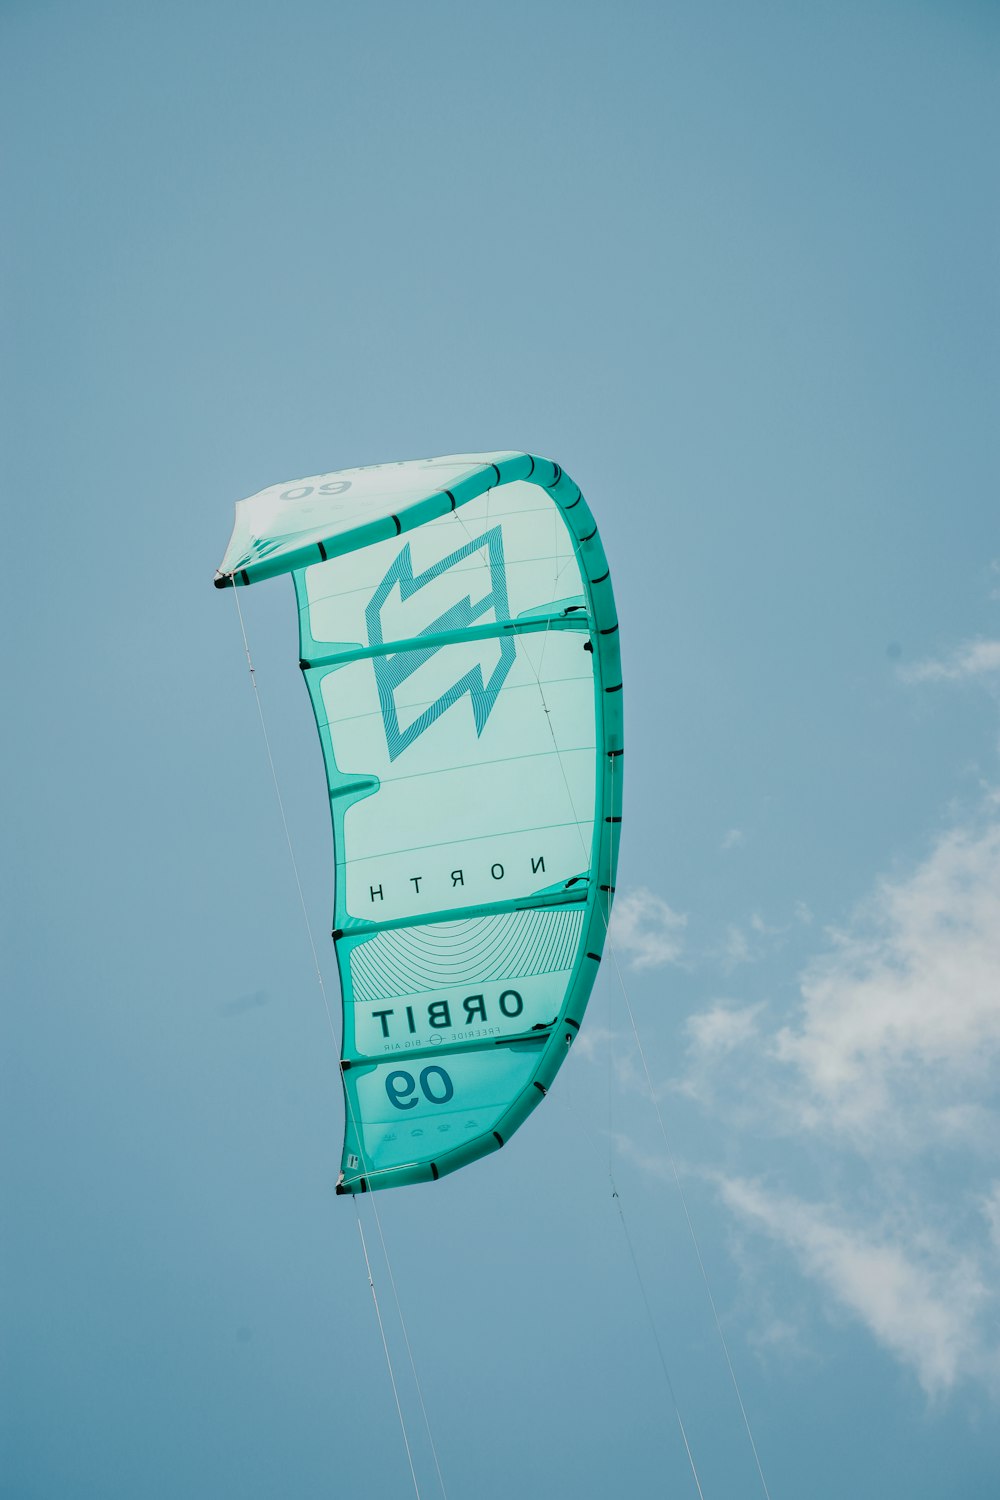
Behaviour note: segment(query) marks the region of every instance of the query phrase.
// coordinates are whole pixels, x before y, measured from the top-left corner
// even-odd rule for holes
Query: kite
[[[350,1194],[434,1180],[502,1147],[544,1097],[582,1023],[608,931],[621,829],[623,725],[619,632],[609,569],[595,521],[579,488],[556,462],[520,452],[443,457],[339,471],[270,487],[237,504],[235,529],[214,583],[238,588],[291,572],[299,612],[300,660],[320,737],[329,794],[336,868],[333,933],[343,1001],[341,1070],[345,1099],[345,1137],[338,1192]]]

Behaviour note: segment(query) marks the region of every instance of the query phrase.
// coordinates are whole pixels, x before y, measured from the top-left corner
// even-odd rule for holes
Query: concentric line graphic
[[[350,969],[354,1000],[366,1002],[455,986],[527,977],[567,970],[572,966],[583,923],[582,911],[545,911],[529,910],[502,913],[447,923],[388,930],[374,935],[351,950]]]

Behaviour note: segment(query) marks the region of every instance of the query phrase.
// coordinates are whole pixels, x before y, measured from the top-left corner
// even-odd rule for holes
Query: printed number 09
[[[444,1069],[436,1065],[430,1065],[422,1070],[419,1075],[420,1089],[425,1099],[432,1104],[444,1104],[450,1101],[455,1093],[451,1078]],[[388,1098],[393,1105],[403,1111],[417,1106],[416,1083],[412,1074],[402,1070],[395,1070],[386,1077],[385,1085]],[[437,1083],[432,1086],[432,1079],[436,1076]]]

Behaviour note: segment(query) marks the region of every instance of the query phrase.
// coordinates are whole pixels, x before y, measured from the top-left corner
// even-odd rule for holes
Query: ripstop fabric
[[[300,620],[300,661],[318,726],[328,782],[336,866],[333,934],[342,989],[345,1138],[339,1192],[356,1192],[432,1180],[501,1147],[543,1098],[582,1022],[604,944],[614,888],[621,820],[622,684],[617,620],[608,565],[592,515],[577,485],[553,461],[520,453],[487,453],[350,469],[272,487],[237,505],[237,522],[215,584],[244,586],[287,571],[293,576]]]

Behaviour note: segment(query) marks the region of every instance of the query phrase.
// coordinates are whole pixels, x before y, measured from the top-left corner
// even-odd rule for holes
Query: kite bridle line
[[[653,1105],[674,1183],[704,1285],[765,1500],[771,1499],[746,1408],[677,1165],[670,1142],[636,1019],[613,939],[610,918],[614,889],[614,839],[608,839],[607,901],[601,904],[599,890],[596,905],[605,928],[605,944],[611,956],[651,1101]],[[613,1141],[609,1139],[609,1180],[638,1280],[694,1479],[700,1496],[702,1492],[695,1464],[674,1393],[673,1385],[655,1326],[619,1195],[615,1186],[611,1168]],[[541,681],[541,667],[537,673],[532,666],[573,818],[583,850],[585,864],[590,862],[591,853],[586,846],[565,768]],[[615,755],[609,755],[611,791],[608,804],[614,809]],[[576,552],[576,539],[571,530],[567,528]],[[595,651],[595,670],[600,671]],[[581,576],[586,577],[580,558]]]
[[[283,829],[316,976],[336,1056],[340,1057],[340,1045],[319,960],[271,747],[234,573],[230,577],[252,687]],[[367,1277],[371,1292],[411,1478],[417,1500],[422,1500],[413,1458],[368,1252],[357,1194],[352,1193]],[[371,1205],[391,1287],[442,1495],[447,1500],[447,1493],[407,1330],[378,1210],[372,1194]],[[358,1139],[358,1152],[363,1164],[361,1137],[349,1091],[344,1087],[344,1096]]]
[[[717,1330],[730,1374],[755,1462],[760,1481],[766,1500],[770,1500],[770,1498],[759,1457],[733,1364],[732,1360],[721,1324],[704,1261],[684,1192],[679,1173],[667,1134],[662,1112],[652,1081],[650,1070],[636,1020],[635,1015],[624,979],[621,966],[610,932],[610,911],[612,895],[616,832],[612,826],[611,834],[608,839],[608,866],[609,870],[607,895],[608,899],[605,904],[600,901],[600,892],[595,893],[596,897],[593,909],[600,913],[600,922],[603,927],[605,941],[610,949],[619,984],[625,1004],[631,1029],[640,1057],[648,1091],[652,1100],[665,1150],[669,1161],[674,1182],[681,1201],[682,1207],[703,1280],[705,1285]],[[588,569],[583,550],[585,545],[597,537],[596,525],[589,513],[588,507],[584,504],[572,519],[574,524],[570,524],[570,518],[564,513],[578,506],[582,498],[579,488],[571,482],[560,467],[548,460],[536,460],[529,455],[517,455],[518,460],[525,459],[530,462],[531,468],[527,474],[520,472],[516,474],[507,472],[501,478],[501,471],[495,464],[490,466],[496,474],[498,483],[488,485],[484,484],[476,492],[481,495],[485,490],[487,497],[487,507],[489,504],[490,492],[502,484],[514,479],[526,479],[536,484],[548,493],[560,515],[557,519],[556,524],[561,519],[566,529],[569,533],[572,546],[572,553],[576,554],[583,578],[588,581],[587,586],[588,601],[592,607],[592,613],[596,618],[596,625],[601,626],[600,611],[600,605],[595,603],[594,598],[591,594],[590,585],[603,583],[609,577],[606,571],[600,577],[596,577],[597,569]],[[548,705],[545,701],[545,695],[542,687],[540,670],[536,672],[532,663],[530,654],[526,653],[528,660],[537,682],[544,712],[549,723],[550,732],[560,769],[576,824],[578,835],[583,845],[584,855],[584,864],[597,869],[600,862],[597,855],[601,833],[599,829],[595,827],[594,842],[594,847],[588,850],[584,841],[581,825],[575,817],[575,808],[573,804],[573,799],[560,748],[556,741],[555,734]],[[612,661],[617,668],[617,642],[613,655],[602,661],[607,655],[603,644],[598,648],[597,635],[610,637],[612,642],[617,628],[617,623],[610,624],[608,629],[601,629],[592,633],[591,641],[594,651],[596,675],[599,684],[601,676],[601,665],[607,666]],[[412,517],[408,526],[404,517],[402,527],[398,517],[392,518],[395,523],[397,535],[402,530],[407,530],[414,526],[422,524],[425,520],[434,519],[438,512],[432,508],[439,497],[430,496],[427,500],[412,508]],[[613,752],[609,751],[608,756],[610,764],[605,770],[610,786],[610,796],[612,812],[614,812],[614,801],[615,775],[614,760],[621,750]],[[456,507],[455,498],[450,491],[442,492],[447,495],[451,503],[452,512],[462,525],[468,537],[469,534],[462,517],[460,507],[464,504],[466,499],[473,499],[475,495],[465,494]],[[345,1086],[345,1093],[349,1113],[358,1143],[359,1160],[362,1156],[361,1141],[357,1121],[354,1115],[353,1103]],[[544,484],[541,478],[533,478],[535,474],[540,472],[538,465],[544,463],[546,473],[551,463],[553,478],[551,484]],[[593,548],[588,549],[587,556],[593,559],[596,551],[603,559],[603,552],[598,538]],[[322,978],[320,974],[320,982],[332,1032],[335,1038],[337,1033],[333,1027],[332,1019],[326,997],[325,990],[322,986]],[[544,659],[544,655],[551,619],[546,620],[545,634],[540,661],[540,669]],[[598,720],[599,726],[603,726],[604,719],[602,697],[598,697]],[[613,693],[620,690],[620,675],[616,679],[612,679],[615,685],[604,689],[605,692]],[[228,575],[228,580],[234,587],[238,584],[236,574],[241,571],[237,569]],[[577,523],[585,516],[587,516],[587,525],[594,529],[585,532],[585,528]],[[557,497],[557,492],[563,493],[569,503],[564,506],[561,499]],[[685,1445],[694,1473],[694,1464],[685,1437]],[[305,916],[305,905],[300,885],[300,898]],[[700,1486],[696,1471],[693,1476],[701,1494]],[[251,678],[253,682],[252,663],[249,662],[249,652],[248,654],[248,663],[251,668]],[[244,572],[242,578],[244,582],[250,582]],[[628,1238],[628,1232],[623,1217],[623,1227]],[[613,1142],[610,1138],[611,1134],[609,1130],[609,1146],[613,1147]],[[508,469],[507,463],[501,459],[504,469]],[[557,571],[557,579],[559,574],[558,557],[556,561]],[[315,947],[312,943],[310,930],[310,939],[315,958]],[[391,1276],[391,1268],[387,1258],[387,1267]],[[609,821],[613,825],[616,820],[613,816]],[[606,561],[602,561],[601,566],[606,567]],[[602,733],[601,739],[604,746],[604,738]],[[342,1074],[342,1082],[347,1083]],[[612,1191],[615,1191],[612,1178]],[[418,519],[416,511],[421,512]],[[635,1273],[639,1274],[637,1264]],[[275,776],[275,783],[277,791],[277,780]],[[609,1092],[609,1109],[610,1107],[610,1090]],[[620,1199],[617,1200],[620,1210]],[[609,1178],[610,1174],[610,1159],[609,1161]],[[485,479],[485,465],[483,473]],[[597,765],[601,765],[600,758]],[[306,916],[307,925],[308,927],[308,917]],[[405,1336],[405,1323],[403,1325]],[[428,507],[432,507],[429,513]],[[377,540],[374,536],[371,540]],[[620,739],[616,742],[620,745]],[[376,1210],[376,1222],[378,1222]],[[401,1322],[402,1324],[402,1316],[400,1312]],[[616,702],[621,703],[618,698]],[[385,1249],[383,1239],[383,1250]],[[260,707],[258,698],[258,708]],[[325,553],[321,554],[325,557]]]
[[[705,1500],[695,1460],[678,1403],[675,1389],[625,1216],[623,1204],[614,1182],[609,1154],[608,1173],[612,1200],[615,1205],[639,1288],[649,1327],[657,1352],[675,1417],[699,1499]],[[536,671],[529,653],[525,654],[534,677],[568,800],[571,817],[582,846],[585,868],[591,864],[592,851],[587,848],[562,755],[555,732],[541,679],[548,634],[548,621]],[[606,901],[602,904],[600,887],[596,894],[595,906],[601,916],[605,931],[605,942],[610,947],[610,914],[614,891],[615,842],[612,836],[608,841],[608,859]],[[609,755],[611,790],[608,805],[614,809],[614,771],[616,756]],[[560,570],[557,545],[555,558],[556,574],[553,584],[553,596],[556,597]],[[601,685],[599,665],[594,652],[598,689]],[[559,514],[556,518],[557,526],[562,518]],[[610,1078],[609,1074],[609,1109],[610,1105]],[[581,577],[585,576],[581,562]]]

